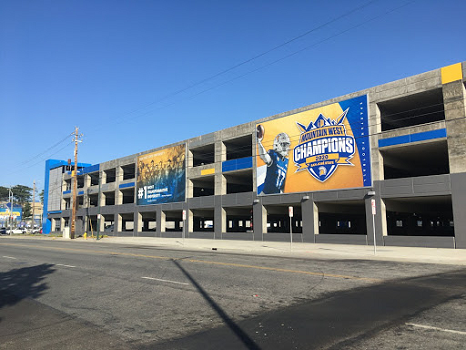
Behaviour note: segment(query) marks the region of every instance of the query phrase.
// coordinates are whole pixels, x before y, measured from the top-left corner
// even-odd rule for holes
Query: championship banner
[[[185,144],[138,156],[137,192],[137,205],[145,205],[184,201],[185,197],[186,172],[185,169]]]
[[[306,111],[278,119],[268,121],[257,125],[257,166],[256,173],[258,186],[257,191],[258,195],[329,190],[350,188],[367,187],[372,185],[370,147],[368,129],[368,116],[367,95]]]

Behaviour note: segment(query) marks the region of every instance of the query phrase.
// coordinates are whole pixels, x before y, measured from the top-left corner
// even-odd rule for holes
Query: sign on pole
[[[185,242],[186,230],[186,210],[183,210],[182,212],[183,228],[182,232],[183,244],[183,246]]]
[[[374,254],[376,254],[376,240],[375,223],[376,207],[376,203],[375,199],[371,199],[372,217],[373,232],[374,240]]]
[[[290,250],[291,252],[292,240],[292,223],[293,211],[293,207],[291,206],[289,206],[289,210],[290,226]]]

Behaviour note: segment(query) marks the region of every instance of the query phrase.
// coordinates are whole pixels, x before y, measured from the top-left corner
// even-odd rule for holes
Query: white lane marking
[[[71,268],[75,268],[76,266],[69,265],[63,264],[56,264],[54,265],[67,267]]]
[[[18,258],[7,256],[3,256],[3,258],[14,259],[16,260]]]
[[[180,282],[168,280],[161,279],[149,277],[142,277],[142,278],[151,280],[155,280],[158,281],[171,283],[185,285],[189,285],[189,283]]]
[[[421,328],[436,330],[446,332],[457,334],[466,335],[466,332],[453,330],[441,328],[430,326],[417,324],[411,323],[406,323],[406,325],[408,325]]]

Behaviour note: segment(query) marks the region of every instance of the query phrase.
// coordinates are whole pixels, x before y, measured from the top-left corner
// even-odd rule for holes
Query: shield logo
[[[354,166],[350,161],[355,152],[355,140],[353,136],[347,135],[344,121],[349,110],[348,108],[335,120],[326,117],[321,113],[316,120],[310,122],[308,126],[298,123],[296,123],[301,133],[298,145],[294,147],[293,156],[294,163],[297,168],[296,172],[306,169],[318,181],[323,182],[330,178],[335,172],[340,164]]]

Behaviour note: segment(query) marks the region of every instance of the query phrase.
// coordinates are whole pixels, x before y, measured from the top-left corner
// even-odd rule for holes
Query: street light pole
[[[32,205],[32,231],[34,231],[34,226],[35,220],[34,222],[35,208],[35,179],[33,182],[33,188]]]
[[[10,235],[12,234],[12,230],[13,214],[13,193],[11,188],[11,186],[9,190],[10,208],[9,214],[10,222]]]

